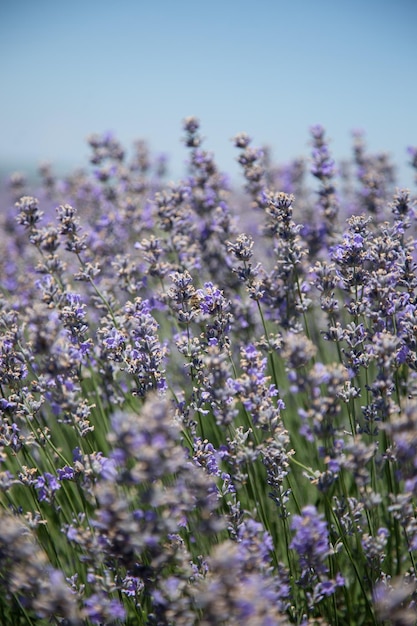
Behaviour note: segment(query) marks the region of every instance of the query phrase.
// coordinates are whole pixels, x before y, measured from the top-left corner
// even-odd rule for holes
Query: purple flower
[[[312,569],[318,574],[325,574],[329,571],[325,561],[331,552],[329,542],[327,524],[322,514],[319,514],[315,506],[310,505],[303,508],[301,515],[294,515],[292,519],[291,527],[295,534],[291,542],[290,547],[298,553],[303,571],[307,572]]]
[[[328,579],[323,581],[318,584],[315,591],[317,599],[321,599],[322,596],[326,597],[334,594],[337,588],[345,585],[345,580],[343,576],[337,572],[335,580]]]
[[[138,595],[142,590],[144,586],[142,581],[140,578],[132,576],[126,576],[123,580],[121,591],[128,597],[134,597]]]
[[[54,499],[55,493],[62,487],[55,476],[45,471],[45,474],[41,476],[35,481],[34,485],[38,492],[38,497],[39,501],[43,501],[50,502]]]
[[[328,528],[323,515],[318,512],[315,506],[309,505],[302,509],[301,515],[294,515],[292,520],[291,527],[296,532],[289,547],[297,552],[301,568],[301,573],[298,583],[304,591],[309,608],[313,609],[323,598],[334,594],[337,588],[344,585],[344,577],[337,572],[335,579],[328,579],[329,568],[326,561],[333,551],[329,543]]]
[[[214,446],[206,440],[204,441],[200,438],[195,438],[193,448],[193,461],[199,466],[204,467],[209,475],[220,477],[223,482],[222,493],[234,493],[235,489],[232,483],[230,474],[221,469],[220,465],[222,458],[222,454],[214,448]]]
[[[112,599],[103,592],[96,593],[85,600],[84,607],[84,612],[87,618],[94,624],[112,623],[115,620],[124,620],[126,616],[126,612],[122,604],[117,599]]]
[[[20,200],[16,205],[20,212],[17,218],[18,223],[22,225],[31,230],[33,230],[38,221],[40,221],[43,215],[43,212],[39,210],[39,202],[36,198],[28,196],[23,196]]]
[[[83,462],[83,458],[81,450],[79,447],[77,447],[73,450],[72,455],[73,453],[73,462],[76,463],[76,462],[81,463]]]
[[[267,360],[262,354],[252,343],[247,346],[241,348],[241,367],[243,372],[241,376],[235,379],[230,378],[227,382],[229,387],[237,396],[250,416],[252,422],[260,427],[274,429],[279,421],[280,413],[285,407],[284,402],[280,399],[274,401],[274,397],[278,396],[278,391],[274,384],[270,383],[270,376],[266,376]]]
[[[271,554],[274,548],[272,539],[269,533],[264,528],[261,523],[251,518],[247,518],[238,528],[237,538],[241,545],[247,553],[247,557],[249,560],[249,555],[252,555],[252,559],[258,563],[258,566],[263,564],[266,568],[269,563]]]
[[[70,480],[74,479],[75,475],[75,472],[73,468],[69,466],[65,466],[64,468],[61,468],[57,470],[57,472],[59,480]]]

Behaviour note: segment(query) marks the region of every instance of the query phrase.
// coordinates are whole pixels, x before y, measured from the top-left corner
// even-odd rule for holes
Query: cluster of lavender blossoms
[[[351,163],[336,165],[323,126],[311,128],[311,155],[277,167],[266,148],[256,147],[244,132],[233,139],[245,184],[237,191],[204,148],[198,119],[184,120],[184,143],[189,156],[186,174],[179,182],[167,182],[167,160],[153,157],[144,141],[137,141],[129,155],[112,134],[90,136],[91,166],[59,180],[48,163],[41,166],[35,191],[20,173],[13,174],[1,196],[0,401],[0,616],[3,625],[257,626],[360,625],[410,626],[417,623],[417,278],[415,197],[410,190],[397,188],[395,171],[388,156],[368,154],[363,134],[354,133]],[[410,148],[411,166],[417,170],[417,148]]]

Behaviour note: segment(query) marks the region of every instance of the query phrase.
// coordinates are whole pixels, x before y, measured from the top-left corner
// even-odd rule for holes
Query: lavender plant
[[[136,142],[131,157],[112,134],[90,136],[91,166],[59,181],[49,164],[42,164],[36,195],[20,173],[12,174],[1,214],[0,383],[0,612],[3,625],[88,625],[99,624],[159,626],[235,625],[417,625],[417,413],[415,199],[410,190],[395,188],[394,168],[386,155],[368,155],[362,134],[355,134],[351,169],[334,163],[323,126],[312,127],[312,157],[277,167],[265,148],[255,148],[245,132],[234,137],[244,181],[243,190],[234,189],[204,146],[197,118],[184,120],[184,141],[189,157],[188,171],[177,183],[166,183],[166,160],[153,157],[144,141]]]

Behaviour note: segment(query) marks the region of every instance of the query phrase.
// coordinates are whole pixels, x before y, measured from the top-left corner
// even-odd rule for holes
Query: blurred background
[[[51,161],[60,172],[88,165],[89,150],[85,137],[94,132],[113,131],[127,148],[136,139],[147,139],[153,152],[169,156],[169,177],[181,177],[187,153],[181,141],[183,117],[195,114],[201,121],[205,148],[215,153],[219,167],[233,176],[237,176],[236,151],[230,140],[238,131],[248,132],[256,146],[268,145],[277,164],[309,153],[309,127],[320,122],[326,129],[335,159],[350,157],[353,129],[364,129],[369,152],[388,152],[397,164],[399,185],[411,187],[413,179],[406,148],[417,143],[417,0],[218,0],[70,0],[0,0],[0,166],[2,173],[31,169],[42,161]]]

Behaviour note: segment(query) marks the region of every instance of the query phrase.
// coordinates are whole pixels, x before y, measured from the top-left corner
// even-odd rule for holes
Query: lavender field
[[[417,623],[417,280],[415,191],[398,188],[395,169],[387,154],[368,154],[365,137],[356,132],[346,162],[335,164],[324,128],[311,127],[309,155],[280,167],[243,132],[233,139],[241,172],[240,188],[218,169],[196,118],[187,118],[182,129],[189,170],[179,182],[169,182],[163,160],[153,157],[145,143],[139,140],[129,152],[111,135],[90,136],[91,164],[59,180],[47,164],[40,169],[41,183],[34,188],[19,174],[11,175],[1,211],[0,460],[0,623],[7,625],[122,625],[139,626],[412,625]],[[409,148],[409,166],[417,171],[417,148]]]

